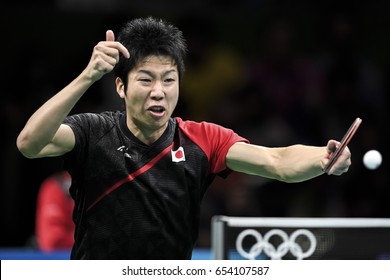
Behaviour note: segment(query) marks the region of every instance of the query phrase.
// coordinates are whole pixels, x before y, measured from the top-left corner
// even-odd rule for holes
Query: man
[[[253,145],[229,129],[207,122],[198,123],[171,117],[179,96],[179,83],[184,71],[184,59],[186,47],[181,31],[167,22],[149,17],[130,21],[122,28],[117,42],[112,31],[107,31],[106,40],[97,44],[94,49],[89,64],[78,77],[39,108],[31,117],[17,139],[17,147],[28,158],[63,156],[68,170],[72,177],[71,195],[75,200],[74,221],[76,225],[75,239],[71,259],[190,259],[197,236],[200,203],[204,194],[216,175],[226,176],[231,170],[289,182],[299,182],[321,175],[331,154],[339,143],[331,139],[325,147],[295,145],[283,148],[271,148]],[[98,114],[67,115],[91,85],[114,68],[116,76],[116,88],[125,105],[125,112],[105,112]],[[339,175],[347,171],[351,163],[348,147],[327,174]]]

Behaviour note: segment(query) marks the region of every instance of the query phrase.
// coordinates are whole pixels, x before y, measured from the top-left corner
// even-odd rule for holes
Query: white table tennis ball
[[[366,168],[372,170],[376,169],[377,168],[381,165],[382,161],[382,157],[381,153],[376,150],[370,150],[366,152],[363,157],[363,162]]]

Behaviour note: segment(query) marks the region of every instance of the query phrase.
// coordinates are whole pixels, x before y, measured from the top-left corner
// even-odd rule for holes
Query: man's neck
[[[147,145],[151,145],[159,139],[163,134],[168,126],[168,122],[163,126],[159,128],[155,128],[141,127],[136,125],[132,122],[128,120],[127,121],[127,126],[131,133],[142,142]]]

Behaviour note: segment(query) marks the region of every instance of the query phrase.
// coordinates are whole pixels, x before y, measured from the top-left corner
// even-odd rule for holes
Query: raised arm
[[[131,57],[128,51],[121,43],[115,41],[115,35],[110,29],[106,34],[106,41],[101,41],[95,46],[90,60],[87,66],[78,77],[63,89],[51,98],[45,103],[32,115],[19,135],[17,139],[17,147],[23,155],[29,158],[33,158],[51,156],[59,156],[73,149],[75,142],[75,138],[73,132],[69,126],[62,124],[66,117],[78,101],[92,84],[101,78],[102,76],[111,71],[119,60],[119,54],[121,53],[127,58]]]
[[[278,180],[288,182],[298,182],[307,180],[318,176],[325,173],[323,170],[332,152],[334,152],[339,142],[331,139],[326,146],[320,147],[300,145],[296,145],[280,148],[270,148],[254,145],[239,142],[235,144],[230,148],[226,158],[227,166],[231,169],[236,171]],[[330,175],[340,175],[348,171],[351,161],[351,155],[347,146],[338,160],[328,173]]]

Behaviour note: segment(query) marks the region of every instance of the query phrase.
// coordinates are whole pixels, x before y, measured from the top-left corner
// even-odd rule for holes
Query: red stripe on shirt
[[[166,148],[150,161],[139,169],[130,174],[125,178],[119,181],[109,188],[92,203],[87,209],[87,211],[88,211],[101,200],[106,196],[119,187],[124,184],[124,183],[133,181],[134,179],[150,169],[151,168],[163,157],[170,151],[173,145],[173,142],[171,145]]]

